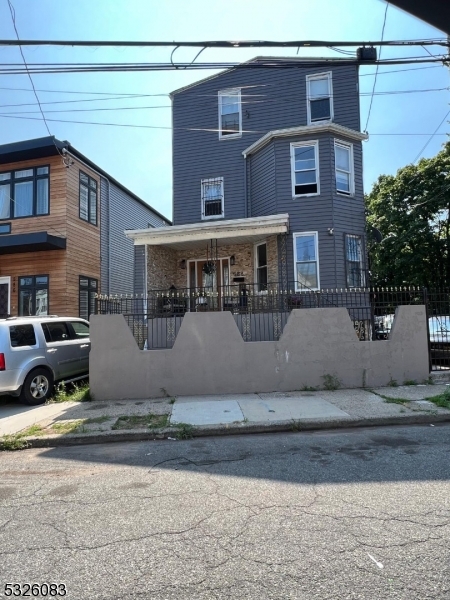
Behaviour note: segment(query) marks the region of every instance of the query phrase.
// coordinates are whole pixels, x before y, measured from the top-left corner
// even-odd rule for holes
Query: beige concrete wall
[[[344,388],[384,386],[392,379],[402,382],[409,379],[423,380],[428,377],[428,355],[425,308],[421,306],[403,306],[398,308],[390,338],[386,341],[362,342],[358,341],[346,308],[309,309],[293,310],[279,342],[244,342],[230,313],[186,313],[173,349],[140,351],[122,315],[92,315],[91,322],[90,384],[94,398],[101,400],[131,399],[172,395],[190,395],[284,391],[298,390],[305,386],[324,386],[323,375],[337,376]]]

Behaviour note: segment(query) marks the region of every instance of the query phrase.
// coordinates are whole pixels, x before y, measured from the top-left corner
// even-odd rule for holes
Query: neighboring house
[[[145,229],[125,232],[138,245],[147,245],[147,290],[182,289],[201,291],[207,287],[225,301],[231,285],[260,294],[283,288],[293,293],[330,288],[360,288],[366,285],[365,221],[362,167],[362,142],[368,136],[360,131],[358,61],[345,59],[323,60],[261,57],[173,92],[173,227],[154,230]]]
[[[54,314],[87,317],[94,311],[95,293],[128,294],[144,292],[145,266],[141,249],[135,247],[122,231],[126,228],[170,226],[170,222],[65,141],[44,137],[0,146],[0,316],[11,315]]]

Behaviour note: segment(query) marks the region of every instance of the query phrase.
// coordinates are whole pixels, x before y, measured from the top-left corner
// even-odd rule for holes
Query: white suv
[[[7,395],[17,396],[28,405],[43,404],[51,396],[55,381],[73,381],[87,377],[89,370],[89,354],[90,348],[89,323],[83,319],[52,316],[40,317],[11,317],[0,320],[0,395]]]

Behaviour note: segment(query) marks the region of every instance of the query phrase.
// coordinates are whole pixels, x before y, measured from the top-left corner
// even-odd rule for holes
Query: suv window
[[[75,333],[75,336],[77,339],[82,338],[88,338],[89,336],[89,328],[85,323],[74,321],[70,322]]]
[[[42,326],[45,338],[47,342],[60,342],[69,340],[70,336],[68,328],[66,322],[53,322],[49,323],[43,323]]]
[[[10,326],[10,337],[11,347],[36,346],[36,340],[34,328],[32,324],[24,324],[22,325],[16,325]]]

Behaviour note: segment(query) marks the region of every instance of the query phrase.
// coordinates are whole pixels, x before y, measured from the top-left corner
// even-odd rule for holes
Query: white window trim
[[[205,220],[224,219],[224,177],[214,177],[212,178],[206,178],[201,180],[201,191],[200,189],[201,197],[201,220]],[[214,182],[221,182],[222,190],[222,199],[221,214],[219,215],[205,216],[204,198],[203,191],[203,187],[204,183],[212,183]]]
[[[218,93],[218,121],[219,139],[222,140],[230,139],[234,139],[242,137],[242,112],[241,89],[239,88],[229,88],[231,89],[220,90]],[[222,134],[222,116],[221,112],[222,102],[222,97],[230,94],[234,94],[238,92],[239,112],[239,132],[234,134]]]
[[[320,272],[319,259],[318,236],[318,231],[313,231],[309,232],[293,232],[293,243],[294,265],[295,291],[298,292],[307,292],[311,290],[315,291],[320,290]],[[313,235],[315,240],[315,247],[317,270],[317,281],[318,285],[314,288],[302,289],[298,287],[297,274],[297,259],[296,238],[303,236],[309,236]]]
[[[307,125],[313,125],[333,122],[334,118],[333,88],[332,75],[331,71],[326,72],[309,75],[306,76],[306,84],[307,106]],[[311,121],[311,117],[310,102],[311,98],[310,89],[310,82],[316,79],[322,79],[324,78],[327,77],[329,81],[330,114],[330,118],[316,121]]]
[[[267,240],[263,240],[254,244],[254,282],[255,286],[259,286],[257,279],[258,268],[258,264],[257,247],[262,245],[266,245],[267,267],[266,265],[267,271],[267,276],[269,275],[268,253],[268,249]],[[256,290],[255,293],[261,295],[268,295],[268,290],[264,290],[262,291]],[[269,277],[267,277],[267,285],[269,284]]]
[[[341,196],[349,197],[353,197],[355,194],[354,156],[353,147],[353,143],[347,142],[341,140],[335,139],[334,142],[335,181],[336,193]],[[343,191],[339,191],[337,187],[337,178],[336,149],[336,145],[346,149],[350,151],[350,193],[346,193]]]
[[[290,152],[291,156],[291,174],[292,194],[293,198],[304,197],[309,197],[316,196],[320,195],[320,181],[319,158],[319,143],[317,139],[312,141],[298,142],[291,143],[291,148]],[[317,192],[313,193],[301,194],[295,194],[295,153],[294,149],[298,147],[302,147],[304,146],[314,146],[316,169],[316,176]]]
[[[345,264],[346,287],[350,289],[356,289],[365,287],[366,279],[366,274],[364,269],[365,263],[365,256],[364,243],[363,236],[359,234],[344,233],[344,242]],[[349,261],[347,254],[347,239],[350,238],[359,239],[360,261],[359,260],[361,278],[360,285],[352,286],[348,284],[348,262],[357,262],[355,261]]]

